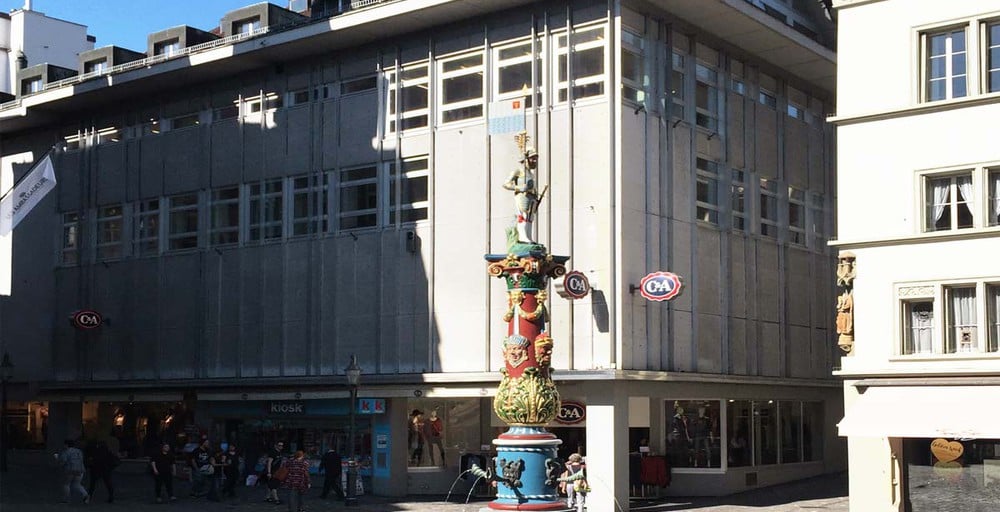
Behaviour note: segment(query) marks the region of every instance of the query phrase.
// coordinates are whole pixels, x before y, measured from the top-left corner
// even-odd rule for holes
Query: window
[[[282,97],[275,92],[267,93],[262,96],[256,96],[244,99],[244,108],[243,115],[248,116],[261,113],[262,111],[271,111],[283,107]]]
[[[441,122],[445,123],[467,119],[477,118],[483,116],[483,56],[480,52],[476,54],[450,58],[440,61],[439,74],[441,110]]]
[[[994,284],[986,285],[987,299],[987,327],[988,331],[986,352],[996,352],[1000,351],[1000,285]]]
[[[730,89],[735,93],[742,96],[746,96],[746,86],[744,81],[740,78],[733,77],[731,81],[731,85]]]
[[[726,410],[727,463],[728,467],[747,467],[781,463],[786,464],[822,460],[824,403],[814,402],[763,400],[728,400]]]
[[[966,46],[966,33],[964,27],[950,29],[943,31],[923,34],[924,67],[924,100],[933,101],[964,97],[967,93]]]
[[[976,302],[976,287],[945,287],[945,297],[947,312],[947,322],[945,340],[945,353],[978,351],[977,343]]]
[[[79,263],[79,246],[80,224],[80,217],[78,212],[69,212],[63,214],[62,244],[61,251],[61,263],[64,265],[74,265]]]
[[[92,74],[90,73],[98,74],[106,72],[108,68],[108,62],[106,58],[89,61],[84,64],[84,73],[87,74]]]
[[[239,115],[239,100],[232,102],[232,104],[219,107],[213,109],[213,117],[212,115],[213,122],[237,118]]]
[[[777,96],[775,92],[777,89],[778,84],[776,79],[764,73],[759,73],[759,83],[758,100],[760,104],[764,105],[773,110],[776,110],[777,106]]]
[[[526,105],[530,107],[541,102],[543,73],[542,68],[542,48],[541,41],[537,39],[534,45],[534,57],[532,53],[533,42],[529,40],[493,49],[493,60],[495,68],[494,93],[495,100],[511,99],[526,96]],[[530,93],[533,82],[535,87],[535,97],[537,101],[534,103]],[[534,62],[534,72],[531,66]]]
[[[647,75],[645,71],[644,52],[645,45],[642,36],[623,29],[622,34],[623,38],[621,52],[622,70],[622,96],[625,100],[642,104],[645,99],[645,87],[647,83]]]
[[[930,231],[950,230],[972,227],[974,207],[972,203],[973,193],[973,184],[971,172],[941,177],[935,176],[926,178],[925,197],[926,213],[925,230]]]
[[[260,30],[261,26],[261,21],[258,15],[255,17],[234,21],[232,25],[233,29],[232,34],[249,34]]]
[[[428,180],[429,174],[427,157],[404,160],[401,164],[399,173],[395,163],[388,163],[390,209],[389,220],[390,224],[415,222],[428,219]]]
[[[685,56],[676,52],[672,52],[672,71],[670,75],[670,83],[668,89],[671,95],[672,109],[671,113],[674,118],[680,119],[684,119],[685,99],[685,85],[684,81],[685,73]]]
[[[43,78],[40,77],[36,78],[26,79],[22,81],[21,94],[25,95],[37,93],[43,91],[44,87],[44,83]]]
[[[346,169],[339,171],[339,229],[345,230],[377,226],[378,193],[377,168],[373,165],[359,168]]]
[[[753,435],[751,428],[753,422],[752,409],[752,402],[745,400],[728,400],[727,407],[727,422],[728,450],[727,463],[729,467],[744,467],[753,465],[752,439]]]
[[[732,170],[731,177],[730,194],[732,217],[732,229],[742,231],[746,230],[746,219],[747,215],[746,206],[746,183],[744,171],[738,170]]]
[[[283,182],[280,178],[258,183],[253,183],[248,186],[249,192],[249,223],[248,241],[255,241],[280,239],[283,235]]]
[[[572,41],[570,45],[568,35],[564,33],[555,36],[556,44],[555,52],[556,58],[556,102],[561,103],[570,100],[570,88],[573,100],[603,95],[605,76],[605,28],[601,26],[573,29],[571,36]]]
[[[399,72],[394,70],[386,72],[388,88],[387,95],[388,104],[386,111],[388,116],[387,123],[387,133],[396,132],[397,122],[401,131],[411,129],[427,127],[429,120],[428,90],[429,86],[429,65],[426,63],[404,66]]]
[[[988,210],[988,226],[995,226],[1000,225],[1000,170],[990,170],[988,174],[989,197],[989,201],[987,206]]]
[[[184,250],[198,247],[198,193],[190,193],[168,197],[168,217],[167,250]]]
[[[176,117],[169,119],[169,129],[174,130],[196,126],[200,124],[199,113],[192,113]]]
[[[755,465],[768,465],[778,463],[778,444],[777,405],[774,400],[752,401],[753,411],[753,419],[754,441],[753,446],[755,457]]]
[[[942,496],[955,496],[955,508],[968,511],[988,511],[996,508],[996,469],[1000,462],[1000,439],[955,437],[943,436],[950,447],[959,448],[955,459],[940,460],[934,456],[933,444],[940,443],[941,438],[902,438],[901,463],[906,465],[901,472],[901,498],[906,504],[906,510],[910,512],[939,512],[951,506],[942,504]],[[992,413],[993,405],[983,405],[983,414]]]
[[[116,127],[108,127],[97,130],[97,144],[103,144],[119,142],[122,138],[122,130]]]
[[[159,253],[160,233],[160,203],[159,199],[148,199],[150,200],[139,201],[136,206],[135,219],[135,241],[134,252],[138,255],[149,255]]]
[[[719,208],[718,203],[718,163],[700,157],[696,159],[696,218],[701,221],[718,225],[718,212]]]
[[[761,88],[759,91],[758,98],[758,102],[772,109],[776,109],[777,99],[774,93],[765,89]]]
[[[209,245],[220,245],[235,244],[239,242],[240,217],[239,213],[240,207],[240,201],[239,186],[218,189],[212,190],[210,206]]]
[[[902,301],[903,327],[903,354],[928,354],[933,352],[933,332],[934,328],[933,319],[933,301],[928,299]]]
[[[809,207],[812,230],[812,234],[814,238],[813,247],[818,251],[825,251],[827,239],[825,229],[825,200],[823,195],[819,193],[810,193]]]
[[[775,239],[778,237],[778,208],[777,183],[773,181],[765,179],[760,179],[760,191],[759,195],[760,205],[760,234]]]
[[[666,416],[667,436],[667,453],[671,467],[678,468],[721,468],[720,429],[720,400],[668,400],[667,403],[673,405],[667,408]]]
[[[286,104],[291,107],[307,103],[310,101],[310,93],[309,89],[298,89],[300,90],[290,91],[287,94],[287,99]]]
[[[802,462],[801,444],[802,434],[802,419],[801,402],[795,401],[779,401],[778,404],[780,424],[780,436],[781,454],[780,463],[784,464]]]
[[[161,131],[159,117],[155,114],[140,114],[138,121],[138,132],[142,135],[152,135],[159,134]]]
[[[818,461],[823,459],[823,449],[824,439],[823,435],[824,415],[824,404],[821,402],[802,402],[802,444],[803,462]]]
[[[81,142],[82,138],[78,132],[75,131],[68,134],[63,137],[64,141],[64,150],[68,151],[77,150],[81,148]]]
[[[792,187],[788,187],[789,200],[788,207],[789,235],[789,240],[791,243],[803,246],[807,244],[806,230],[806,220],[805,191]]]
[[[123,211],[121,205],[98,207],[97,218],[97,259],[100,261],[120,258],[122,255],[122,241]]]
[[[694,47],[698,57],[695,63],[695,104],[696,110],[695,117],[696,124],[713,132],[718,131],[719,107],[719,74],[717,69],[720,57],[717,51],[699,43]]]
[[[987,38],[986,47],[986,88],[987,92],[996,92],[1000,91],[1000,22],[992,22],[985,27]]]
[[[172,39],[160,42],[154,44],[153,55],[164,55],[168,57],[172,56],[180,51],[180,43],[178,38]]]
[[[328,213],[327,178],[325,174],[321,176],[302,176],[291,178],[292,207],[291,212],[291,236],[303,236],[320,233],[325,233],[328,229]]]
[[[341,95],[353,94],[376,89],[377,83],[376,77],[374,75],[346,80],[341,82],[340,91]]]

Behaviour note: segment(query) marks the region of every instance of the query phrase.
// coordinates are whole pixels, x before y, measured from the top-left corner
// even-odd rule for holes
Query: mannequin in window
[[[714,427],[712,418],[707,415],[705,406],[698,407],[698,416],[693,420],[692,430],[694,441],[694,466],[699,467],[699,461],[703,460],[705,466],[711,467],[712,457],[712,447],[714,440]],[[699,458],[704,452],[704,459]]]
[[[409,443],[411,451],[410,464],[419,466],[422,461],[423,449],[425,440],[424,433],[425,422],[423,418],[423,412],[418,409],[414,409],[411,413],[409,424]]]
[[[671,456],[671,462],[673,466],[682,467],[686,467],[690,465],[687,459],[687,454],[691,440],[689,429],[688,419],[683,408],[675,402],[675,413],[671,420],[671,428],[668,437],[668,445]]]
[[[430,411],[428,419],[424,424],[424,438],[429,446],[429,450],[430,464],[435,465],[435,452],[434,447],[437,447],[440,458],[440,465],[445,465],[445,455],[442,443],[443,435],[443,421],[438,417],[437,408]]]

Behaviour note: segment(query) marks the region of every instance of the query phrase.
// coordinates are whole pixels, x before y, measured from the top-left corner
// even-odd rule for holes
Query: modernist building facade
[[[14,235],[14,295],[2,301],[4,347],[19,361],[21,391],[46,404],[50,444],[68,435],[101,436],[112,430],[135,455],[155,439],[181,443],[201,434],[238,443],[253,453],[277,439],[314,451],[336,444],[346,451],[348,396],[344,369],[353,353],[363,369],[358,443],[371,491],[383,494],[442,493],[453,483],[463,456],[487,451],[502,425],[489,406],[498,381],[506,305],[501,284],[487,275],[483,254],[502,252],[512,215],[509,193],[500,187],[519,159],[512,134],[491,135],[488,122],[497,101],[519,99],[529,105],[525,127],[539,156],[539,189],[549,187],[536,218],[537,239],[590,278],[594,291],[574,302],[550,294],[553,367],[567,413],[554,427],[568,453],[581,450],[588,458],[594,510],[629,502],[629,458],[642,439],[674,469],[668,494],[725,493],[844,469],[845,457],[833,427],[842,414],[839,382],[830,378],[834,356],[834,253],[826,246],[834,225],[833,132],[825,122],[835,84],[831,24],[819,4],[744,1],[562,2],[406,0],[382,3],[280,27],[262,26],[111,69],[109,75],[22,97],[0,108],[3,156],[52,147],[59,185]],[[648,302],[633,290],[645,274],[666,269],[683,277],[685,292],[669,303]],[[76,329],[65,318],[80,309],[97,310],[106,322],[98,329]],[[443,431],[440,443],[427,434],[434,413]]]
[[[991,510],[996,508],[1000,444],[1000,420],[992,404],[1000,400],[1000,329],[1000,272],[993,256],[1000,248],[1000,151],[987,134],[1000,109],[998,66],[1000,35],[1000,2],[869,1],[837,1],[840,28],[837,114],[838,164],[838,248],[845,263],[842,280],[853,283],[853,300],[840,303],[853,303],[853,354],[842,358],[846,415],[838,427],[849,443],[851,510]]]
[[[15,96],[19,94],[18,71],[25,67],[46,63],[64,68],[76,69],[80,53],[93,49],[96,39],[87,34],[87,27],[81,24],[50,17],[31,8],[31,1],[27,0],[23,8],[13,10],[9,13],[0,13],[0,93]],[[5,95],[4,101],[11,99]]]

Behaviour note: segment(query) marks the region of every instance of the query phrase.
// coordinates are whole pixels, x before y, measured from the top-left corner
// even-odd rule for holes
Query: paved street
[[[115,504],[107,504],[105,490],[99,486],[91,504],[60,505],[61,493],[58,473],[49,456],[39,452],[11,452],[10,471],[0,475],[0,511],[5,512],[43,512],[82,508],[97,511],[161,512],[168,510],[179,512],[240,510],[249,512],[284,511],[287,507],[262,502],[263,492],[241,488],[238,499],[217,503],[188,497],[189,483],[179,481],[175,490],[179,500],[169,505],[152,504],[151,483],[147,476],[140,472],[138,463],[127,462],[115,473],[116,499]],[[800,511],[847,512],[846,474],[839,474],[749,492],[722,498],[664,498],[656,500],[633,501],[631,510],[645,512],[693,511],[706,512],[736,511],[773,512]],[[423,512],[477,512],[486,505],[485,501],[470,503],[445,503],[442,497],[396,501],[369,496],[363,496],[359,507],[351,509],[366,512],[418,511]],[[313,489],[305,504],[309,512],[321,512],[345,509],[343,503],[319,500],[318,490]],[[465,499],[452,496],[452,502]]]

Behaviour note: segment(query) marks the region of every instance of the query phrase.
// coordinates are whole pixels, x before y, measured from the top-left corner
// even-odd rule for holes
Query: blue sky
[[[145,52],[146,46],[146,36],[150,33],[178,25],[188,25],[207,31],[217,27],[222,16],[233,9],[257,3],[263,0],[32,0],[32,10],[44,13],[48,16],[86,25],[89,34],[97,38],[96,47],[114,45]],[[6,12],[23,7],[25,0],[0,0],[0,12]],[[286,6],[287,2],[283,0],[272,0],[276,5]]]

